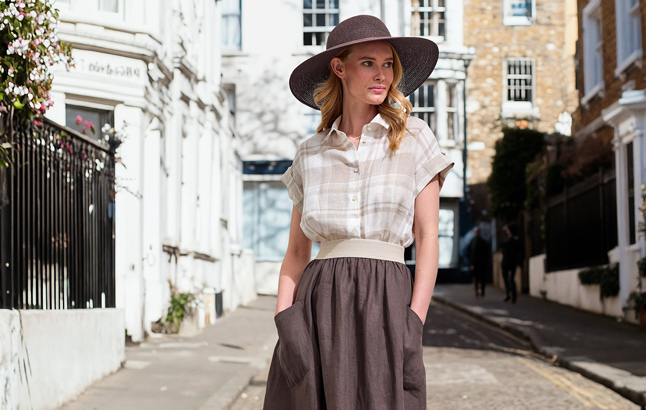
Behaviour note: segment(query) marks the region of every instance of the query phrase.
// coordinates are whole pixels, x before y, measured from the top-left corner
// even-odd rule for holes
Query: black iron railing
[[[547,271],[552,271],[608,264],[608,251],[617,246],[617,227],[616,182],[614,171],[599,171],[598,175],[594,175],[572,187],[566,188],[564,192],[548,200],[545,224],[546,267]]]
[[[13,131],[10,142],[13,164],[0,172],[0,308],[33,309],[63,309],[109,307],[115,307],[115,177],[115,158],[113,150],[73,130],[46,120],[42,125],[33,125]]]

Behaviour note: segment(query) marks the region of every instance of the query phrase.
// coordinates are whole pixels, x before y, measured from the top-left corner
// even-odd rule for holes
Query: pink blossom
[[[13,67],[9,67],[8,71],[8,75],[13,77],[15,70],[15,68]]]
[[[19,2],[17,5],[18,7],[22,9],[23,8],[25,7],[25,3],[23,2]]]
[[[42,126],[43,124],[43,122],[36,120],[34,120],[34,124],[38,126]]]
[[[76,123],[77,125],[80,124],[83,120],[81,116],[79,114],[76,118]]]

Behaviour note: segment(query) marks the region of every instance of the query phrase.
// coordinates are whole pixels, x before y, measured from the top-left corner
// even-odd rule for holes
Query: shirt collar
[[[330,136],[334,132],[339,131],[338,128],[340,124],[342,115],[340,115],[335,120],[325,136],[321,142],[325,142]],[[389,125],[382,116],[378,113],[369,124],[376,124],[382,127],[386,130],[389,130]]]

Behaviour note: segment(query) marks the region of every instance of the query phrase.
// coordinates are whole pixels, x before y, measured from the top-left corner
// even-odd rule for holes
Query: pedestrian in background
[[[490,248],[488,242],[482,238],[480,227],[474,227],[474,236],[469,244],[468,252],[470,263],[470,269],[474,277],[474,286],[476,298],[483,297],[485,296],[485,292],[486,276],[488,271],[490,252]]]
[[[522,260],[522,252],[521,243],[518,234],[517,227],[513,224],[507,224],[504,228],[508,240],[502,244],[502,254],[503,256],[501,264],[503,277],[505,283],[506,297],[503,301],[508,302],[511,297],[511,302],[515,303],[517,299],[517,291],[515,279],[516,267],[521,266]]]
[[[363,15],[350,18],[337,25],[328,36],[326,50],[308,59],[296,68],[290,78],[291,92],[304,104],[321,111],[322,120],[316,134],[299,145],[293,162],[281,179],[287,187],[293,206],[288,248],[280,270],[275,321],[279,338],[271,361],[264,404],[264,410],[362,410],[426,410],[426,378],[422,351],[422,332],[437,274],[439,258],[438,228],[439,218],[439,191],[453,163],[440,149],[435,137],[425,121],[410,116],[412,105],[406,98],[429,77],[438,59],[438,46],[428,39],[413,37],[391,37],[384,23],[376,17]],[[415,283],[404,261],[404,248],[412,243],[414,238],[417,250]],[[321,246],[316,259],[310,261],[312,241],[320,242]]]

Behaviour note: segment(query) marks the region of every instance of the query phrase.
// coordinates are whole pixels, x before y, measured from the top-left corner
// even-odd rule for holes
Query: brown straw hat
[[[355,44],[372,41],[386,41],[394,47],[403,67],[403,75],[398,87],[406,97],[419,87],[429,76],[435,67],[439,54],[438,46],[432,41],[424,38],[414,37],[392,37],[386,26],[379,18],[368,15],[359,15],[347,19],[339,23],[330,33],[327,40],[326,50],[308,59],[295,68],[290,77],[289,84],[293,95],[302,103],[315,109],[319,109],[314,100],[313,95],[314,91],[319,85],[327,80],[330,74],[329,67],[330,61],[345,48]]]

